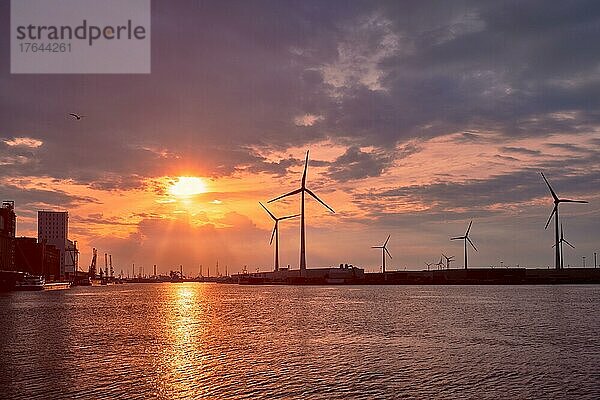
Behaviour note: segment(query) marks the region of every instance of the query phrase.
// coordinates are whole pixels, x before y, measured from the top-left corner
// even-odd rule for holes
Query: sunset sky
[[[593,251],[600,251],[600,3],[591,1],[438,1],[152,1],[152,74],[131,75],[10,75],[8,34],[0,38],[0,200],[15,200],[19,235],[35,236],[37,209],[69,210],[71,239],[78,240],[82,267],[87,271],[93,246],[112,255],[117,269],[127,271],[133,263],[166,272],[182,264],[186,273],[196,275],[200,264],[214,272],[216,262],[232,271],[273,268],[273,248],[268,245],[273,222],[258,204],[299,187],[306,149],[311,151],[307,185],[337,212],[333,215],[313,200],[307,200],[307,267],[351,263],[375,272],[381,263],[381,251],[372,248],[391,234],[389,269],[424,269],[426,262],[438,262],[441,253],[457,256],[453,266],[463,265],[462,243],[448,238],[463,234],[472,218],[471,236],[479,251],[469,253],[470,266],[510,265],[545,266],[554,264],[552,225],[544,230],[553,203],[539,172],[543,171],[561,197],[586,200],[591,203],[560,205],[566,239],[577,248],[566,250],[565,265],[593,264]],[[281,264],[298,268],[299,219],[281,222]],[[268,204],[278,217],[299,212],[299,199]],[[9,27],[9,1],[0,1],[0,27]],[[87,116],[78,122],[66,116],[71,111]]]

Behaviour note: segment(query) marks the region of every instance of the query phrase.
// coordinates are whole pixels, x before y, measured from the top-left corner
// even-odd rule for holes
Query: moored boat
[[[16,281],[14,288],[15,290],[28,291],[33,291],[44,290],[45,282],[45,278],[42,276],[38,276],[25,273],[22,278]]]

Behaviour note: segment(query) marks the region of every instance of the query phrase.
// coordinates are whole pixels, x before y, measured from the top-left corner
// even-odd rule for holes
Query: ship
[[[45,286],[45,277],[41,276],[32,275],[28,273],[24,273],[20,280],[16,280],[14,288],[15,290],[26,291],[37,291],[44,290]]]

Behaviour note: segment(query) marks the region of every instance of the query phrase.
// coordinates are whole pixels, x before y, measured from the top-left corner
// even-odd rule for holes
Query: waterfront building
[[[42,275],[49,281],[58,279],[60,275],[60,252],[55,246],[37,242],[36,238],[24,237],[15,238],[15,263],[17,271],[27,272],[33,275]]]
[[[0,210],[0,270],[14,270],[15,264],[15,245],[14,240],[16,233],[16,215],[14,211],[14,201],[3,201]]]
[[[70,260],[71,255],[72,245],[68,239],[68,212],[48,211],[38,211],[38,243],[41,243],[53,246],[60,251],[60,278],[68,278],[75,272],[74,263]]]

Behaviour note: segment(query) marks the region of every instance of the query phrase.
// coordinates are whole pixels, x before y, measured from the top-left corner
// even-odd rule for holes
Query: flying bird
[[[69,117],[70,116],[77,120],[81,120],[84,116],[85,117],[84,115],[80,115],[75,113],[69,113]]]

